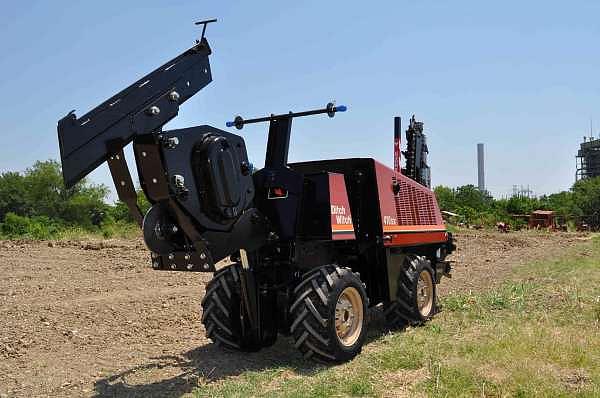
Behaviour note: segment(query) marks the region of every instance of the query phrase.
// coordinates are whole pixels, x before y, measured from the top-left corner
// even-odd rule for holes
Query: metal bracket
[[[207,25],[207,24],[217,22],[217,21],[216,17],[215,19],[212,19],[195,22],[195,25],[203,25],[203,27],[201,37],[197,42],[201,42],[204,38]]]
[[[251,269],[247,251],[243,249],[240,249],[240,257],[242,265],[242,269],[240,271],[240,285],[243,302],[248,318],[249,330],[243,330],[246,337],[260,346],[261,337],[260,310],[255,277]]]
[[[143,221],[143,215],[137,203],[137,194],[135,190],[131,175],[129,171],[123,150],[121,148],[117,153],[109,157],[107,161],[109,166],[109,168],[119,199],[127,205],[130,213],[141,228]]]

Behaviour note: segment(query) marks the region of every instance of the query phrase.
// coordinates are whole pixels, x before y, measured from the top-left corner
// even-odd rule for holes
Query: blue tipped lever
[[[333,101],[327,104],[325,108],[294,113],[290,112],[286,114],[278,115],[271,114],[270,116],[245,120],[240,116],[236,116],[233,121],[226,122],[226,127],[234,127],[241,130],[245,124],[261,122],[272,122],[284,118],[290,118],[321,114],[326,113],[330,117],[334,117],[336,112],[343,112],[347,111],[347,105],[342,105],[336,106]]]

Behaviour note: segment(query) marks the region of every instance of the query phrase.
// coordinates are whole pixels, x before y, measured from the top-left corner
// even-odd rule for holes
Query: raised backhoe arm
[[[58,122],[58,133],[64,181],[67,187],[71,187],[106,160],[120,152],[135,136],[160,131],[163,125],[176,116],[180,105],[212,81],[209,60],[211,50],[206,39],[202,38],[191,48],[166,63],[79,118],[72,111]]]

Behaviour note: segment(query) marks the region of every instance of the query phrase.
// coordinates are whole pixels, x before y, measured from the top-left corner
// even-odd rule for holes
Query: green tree
[[[600,215],[600,177],[590,178],[577,181],[572,187],[573,199],[574,204],[578,209],[581,215],[590,216],[595,216]]]
[[[37,216],[46,216],[52,219],[62,220],[66,223],[88,227],[99,222],[107,210],[107,206],[104,201],[109,191],[105,185],[91,185],[84,179],[71,188],[67,189],[64,184],[59,163],[53,160],[36,162],[32,167],[26,170],[24,177],[27,189],[26,198],[32,210],[30,215]]]
[[[127,205],[119,200],[111,207],[109,213],[112,218],[116,221],[135,222],[129,211]],[[151,205],[141,189],[137,191],[137,202],[142,214],[146,214]]]
[[[67,189],[64,184],[62,178],[60,164],[53,160],[37,162],[23,173],[10,172],[0,175],[0,221],[4,220],[8,212],[21,217],[45,217],[60,223],[89,227],[101,221],[107,209],[104,200],[108,193],[108,187],[101,185],[92,185],[83,180],[71,188]]]
[[[537,209],[541,208],[539,201],[535,198],[531,198],[523,196],[513,196],[507,200],[506,205],[506,211],[511,214],[528,214]]]
[[[457,204],[463,207],[469,207],[476,210],[483,210],[490,207],[490,206],[493,201],[493,199],[473,185],[469,184],[456,188],[456,192],[455,196]]]
[[[0,221],[4,220],[7,213],[11,213],[23,215],[31,214],[26,197],[27,188],[26,187],[24,177],[20,174],[16,172],[7,172],[0,175]]]
[[[580,215],[580,210],[575,204],[574,199],[574,195],[572,191],[563,191],[558,193],[557,193],[546,196],[542,196],[539,200],[540,204],[540,207],[546,210],[552,210],[562,217],[567,218]]]
[[[455,191],[451,188],[444,186],[438,186],[434,188],[434,192],[440,209],[448,211],[456,211],[456,204]]]

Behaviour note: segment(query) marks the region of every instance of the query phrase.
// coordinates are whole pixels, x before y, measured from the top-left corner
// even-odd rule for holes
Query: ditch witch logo
[[[387,215],[385,215],[384,218],[384,225],[397,225],[397,220],[395,217]]]
[[[331,214],[335,216],[336,222],[339,225],[352,225],[352,219],[350,215],[346,215],[347,212],[345,206],[331,205]]]

